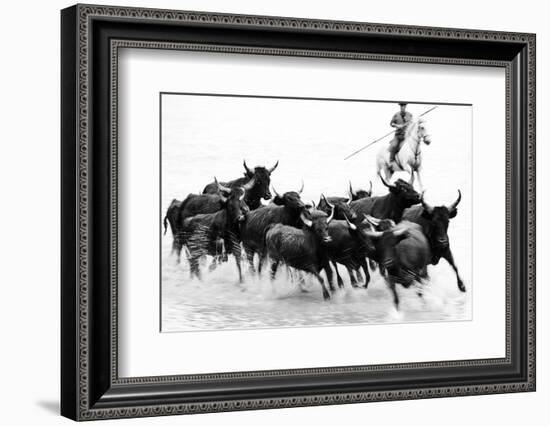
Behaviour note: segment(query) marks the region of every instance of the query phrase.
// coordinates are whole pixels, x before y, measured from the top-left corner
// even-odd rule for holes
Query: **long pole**
[[[393,130],[381,137],[371,142],[365,146],[355,151],[343,159],[346,160],[354,156],[372,145],[380,141],[390,135],[396,132]],[[419,117],[421,117],[427,114],[437,108],[437,106],[435,106],[419,115]]]

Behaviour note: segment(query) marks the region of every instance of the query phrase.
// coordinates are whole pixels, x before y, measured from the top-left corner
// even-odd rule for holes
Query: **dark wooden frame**
[[[484,31],[252,16],[81,5],[63,9],[61,16],[62,40],[62,118],[62,177],[61,388],[61,414],[76,420],[283,407],[510,392],[535,391],[535,35]],[[119,378],[117,371],[116,201],[117,193],[116,144],[116,69],[117,48],[125,46],[170,49],[210,50],[273,55],[293,55],[338,58],[353,60],[377,60],[495,66],[506,68],[506,146],[507,248],[506,253],[507,346],[506,358],[372,366],[330,366],[318,369],[261,371],[187,376]]]

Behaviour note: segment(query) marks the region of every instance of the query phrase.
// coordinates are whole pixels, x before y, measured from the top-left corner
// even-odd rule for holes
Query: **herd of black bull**
[[[384,196],[372,196],[372,183],[369,191],[354,192],[350,184],[349,197],[322,197],[318,204],[303,202],[300,197],[303,187],[298,192],[290,191],[279,195],[273,187],[274,198],[269,190],[271,173],[276,169],[278,162],[270,169],[263,167],[248,168],[244,161],[245,177],[226,182],[215,181],[205,187],[202,194],[189,194],[184,201],[173,200],[164,219],[165,232],[169,222],[174,237],[173,248],[179,258],[182,248],[186,247],[192,275],[200,278],[199,261],[205,254],[215,257],[211,268],[231,254],[235,257],[240,281],[242,281],[241,260],[243,249],[251,269],[255,272],[254,255],[259,257],[258,274],[267,258],[271,259],[271,278],[275,276],[278,266],[282,263],[297,270],[313,274],[322,286],[324,299],[329,299],[330,295],[320,274],[324,270],[331,290],[334,290],[332,265],[335,270],[339,287],[344,285],[336,264],[346,266],[352,286],[357,287],[363,280],[360,270],[365,274],[364,283],[367,288],[370,278],[367,259],[371,259],[371,267],[377,264],[392,292],[396,308],[399,302],[395,286],[400,284],[406,287],[427,278],[427,265],[438,263],[441,258],[446,259],[456,273],[458,289],[466,291],[452,257],[447,232],[450,219],[456,216],[461,194],[459,190],[457,200],[449,206],[430,206],[411,184],[399,179],[393,185],[380,178],[389,191]],[[260,199],[271,200],[268,205],[263,205]]]

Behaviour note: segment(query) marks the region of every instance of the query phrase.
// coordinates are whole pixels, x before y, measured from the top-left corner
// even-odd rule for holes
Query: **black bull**
[[[350,209],[360,217],[364,215],[370,215],[380,219],[391,219],[396,222],[400,221],[404,210],[409,207],[420,202],[420,194],[416,192],[411,184],[399,178],[394,184],[387,183],[382,176],[380,176],[384,185],[388,187],[389,191],[388,195],[365,198],[350,202]]]
[[[221,210],[226,206],[222,196],[222,193],[229,194],[232,189],[215,182],[217,190],[217,194],[189,194],[183,202],[174,199],[167,210],[164,220],[164,231],[166,234],[167,222],[169,223],[174,237],[172,248],[172,252],[176,252],[179,261],[183,242],[182,228],[185,220],[190,217],[200,214],[209,214],[217,212]],[[254,184],[255,180],[251,179],[248,183],[240,187],[235,191],[248,191]]]
[[[291,267],[314,275],[321,285],[324,299],[329,299],[330,295],[320,274],[321,270],[325,269],[329,282],[332,278],[325,249],[325,245],[331,241],[328,231],[328,226],[333,218],[320,210],[310,209],[306,218],[306,211],[302,211],[300,218],[304,225],[302,229],[278,223],[270,226],[267,231],[265,237],[266,250],[272,262],[271,267],[271,279],[274,279],[278,266],[282,262]]]
[[[420,283],[427,278],[427,267],[431,257],[429,244],[424,234],[420,225],[404,220],[399,224],[385,231],[371,231],[366,233],[370,236],[375,248],[375,256],[379,262],[383,265],[385,272],[384,277],[392,293],[395,307],[399,308],[399,299],[396,288],[396,284],[401,284],[406,288],[415,282]]]
[[[422,199],[422,205],[409,208],[404,211],[402,218],[420,225],[424,234],[428,240],[431,252],[431,258],[430,263],[436,266],[441,258],[445,259],[453,269],[456,275],[457,281],[457,285],[460,291],[465,292],[466,289],[456,267],[451,250],[447,232],[450,219],[454,218],[457,214],[457,207],[461,199],[461,194],[458,190],[458,198],[454,203],[448,206],[438,206],[434,207],[428,204]]]
[[[259,271],[261,271],[262,265],[266,255],[265,248],[265,233],[270,226],[277,223],[296,227],[302,227],[302,221],[299,216],[304,212],[308,214],[304,204],[300,197],[300,192],[290,191],[280,195],[274,190],[276,194],[271,205],[251,211],[247,215],[246,219],[241,228],[241,238],[246,255],[248,261],[252,271],[254,271],[254,254],[258,254],[260,258],[259,263]]]
[[[247,192],[244,200],[251,210],[255,210],[261,206],[261,199],[268,200],[273,198],[269,189],[270,183],[270,177],[272,173],[278,166],[278,160],[275,165],[269,169],[261,166],[257,166],[253,170],[249,169],[245,161],[242,162],[245,169],[244,177],[239,178],[226,182],[219,182],[223,185],[231,188],[243,186],[254,180],[254,184]],[[217,186],[214,181],[205,187],[202,194],[217,194]]]
[[[200,258],[206,255],[217,257],[222,255],[224,251],[231,254],[235,257],[240,282],[242,282],[241,263],[241,251],[239,238],[240,228],[249,210],[244,202],[245,188],[235,188],[231,189],[221,186],[220,194],[222,209],[214,213],[200,214],[187,218],[182,222],[181,233],[181,243],[187,247],[188,251],[191,274],[200,278],[199,263]]]

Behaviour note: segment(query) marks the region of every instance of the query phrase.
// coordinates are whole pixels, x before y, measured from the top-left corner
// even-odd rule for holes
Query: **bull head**
[[[429,219],[431,218],[434,212],[435,207],[427,203],[424,199],[425,190],[421,196],[421,201],[423,209],[423,216]],[[461,192],[462,191],[458,190],[458,196],[455,202],[449,205],[450,206],[445,206],[449,214],[449,218],[454,218],[457,213],[457,207],[461,200]]]

